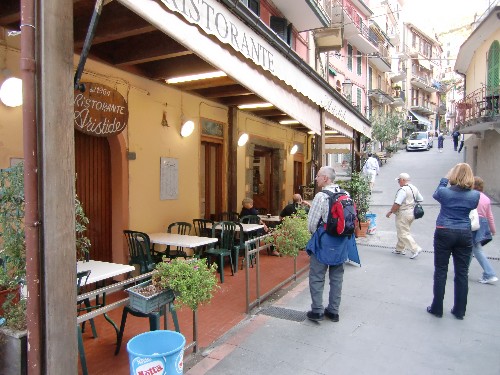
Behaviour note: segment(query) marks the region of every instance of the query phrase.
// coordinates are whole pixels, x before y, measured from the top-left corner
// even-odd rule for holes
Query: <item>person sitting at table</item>
[[[297,213],[297,208],[301,208],[305,209],[306,213],[309,211],[310,205],[307,201],[302,200],[302,198],[300,194],[294,194],[292,203],[291,203],[284,207],[279,216],[281,221],[284,217],[285,217],[293,215]]]
[[[250,215],[254,215],[258,216],[258,211],[257,209],[253,207],[253,199],[249,198],[244,198],[242,201],[242,208],[240,212],[240,219],[244,216]],[[261,220],[260,219],[259,224],[264,226],[264,231],[268,233],[268,228],[265,223]]]

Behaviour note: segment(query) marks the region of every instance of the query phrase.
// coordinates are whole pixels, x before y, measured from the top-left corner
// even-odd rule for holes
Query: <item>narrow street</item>
[[[413,152],[399,151],[382,167],[374,188],[372,210],[377,216],[377,233],[357,240],[362,267],[346,263],[340,312],[340,322],[334,323],[327,320],[318,323],[307,320],[304,313],[310,309],[310,298],[307,275],[296,283],[283,297],[271,303],[270,307],[264,306],[203,352],[204,359],[192,367],[187,364],[186,375],[198,375],[323,374],[364,374],[369,375],[416,374],[441,374],[468,375],[476,373],[495,375],[500,374],[500,361],[498,357],[500,296],[498,289],[500,285],[484,285],[477,282],[483,271],[474,259],[470,268],[467,312],[464,321],[456,320],[449,312],[453,304],[453,264],[450,264],[444,302],[445,311],[441,320],[425,312],[431,301],[434,270],[432,240],[439,205],[432,199],[432,194],[440,179],[455,164],[462,160],[463,155],[453,151],[452,139],[446,138],[444,153],[439,153],[436,147],[426,152]],[[416,240],[425,250],[415,259],[390,253],[396,242],[394,218],[387,219],[385,215],[397,189],[395,178],[402,172],[408,172],[424,196],[425,217],[413,223],[412,231]],[[500,274],[498,237],[484,248],[494,269]],[[493,212],[498,222],[500,211],[498,204],[493,204]],[[282,315],[269,314],[268,309],[278,309]],[[324,302],[328,294],[328,283],[324,292]],[[302,315],[304,320],[289,318]]]

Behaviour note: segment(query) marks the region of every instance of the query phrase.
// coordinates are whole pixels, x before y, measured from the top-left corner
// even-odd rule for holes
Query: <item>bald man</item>
[[[300,194],[294,194],[292,200],[293,198],[293,203],[291,203],[284,207],[279,216],[281,221],[284,217],[290,216],[294,214],[296,214],[298,208],[302,208],[305,209],[306,213],[309,211],[310,205],[308,202],[302,200],[302,198]]]

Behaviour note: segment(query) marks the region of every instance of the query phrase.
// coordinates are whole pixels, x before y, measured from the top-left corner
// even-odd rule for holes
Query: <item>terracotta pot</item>
[[[356,238],[361,237],[366,237],[367,231],[369,224],[369,223],[367,220],[366,222],[362,222],[355,226],[355,236]]]
[[[19,301],[19,289],[9,289],[7,290],[0,290],[0,316],[2,316],[4,315],[3,306],[2,308],[3,305],[6,301],[10,294],[15,293],[16,295],[14,298],[13,303],[18,303]]]

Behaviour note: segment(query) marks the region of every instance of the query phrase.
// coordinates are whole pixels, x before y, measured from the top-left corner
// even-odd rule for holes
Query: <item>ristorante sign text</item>
[[[83,93],[77,90],[75,91],[74,106],[75,115],[74,126],[77,130],[90,135],[104,137],[117,134],[124,130],[127,125],[128,119],[128,106],[124,98],[119,92],[112,88],[96,83],[85,83],[85,90]]]

